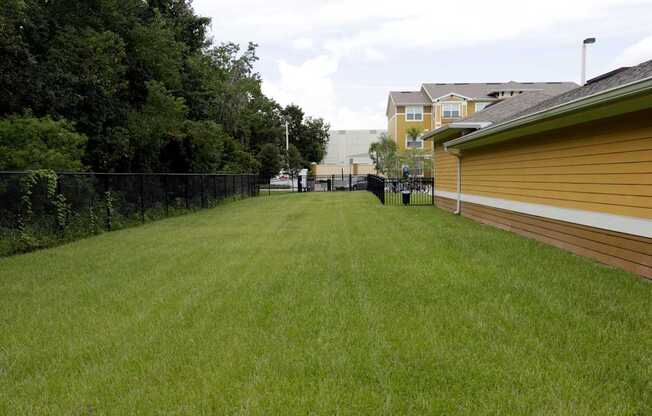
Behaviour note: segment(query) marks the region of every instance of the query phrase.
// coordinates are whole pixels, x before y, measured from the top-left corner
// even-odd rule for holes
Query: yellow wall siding
[[[467,108],[465,116],[466,117],[473,115],[475,112],[475,101],[468,101],[467,104],[466,108]]]
[[[435,187],[437,191],[457,192],[457,161],[456,157],[446,152],[442,144],[436,144],[434,155],[435,183]]]
[[[423,121],[406,121],[404,113],[397,113],[395,120],[396,125],[391,127],[390,133],[397,143],[397,146],[400,151],[406,150],[406,140],[407,130],[412,127],[416,127],[424,131],[432,129],[431,118],[431,114],[424,111],[427,109],[432,109],[428,106],[424,106]],[[424,144],[424,150],[432,150],[432,142],[426,141]],[[396,133],[391,133],[393,131]]]
[[[652,219],[652,111],[604,120],[600,122],[563,129],[549,133],[520,138],[506,143],[463,152],[462,167],[462,190],[464,194],[478,195],[569,208]]]

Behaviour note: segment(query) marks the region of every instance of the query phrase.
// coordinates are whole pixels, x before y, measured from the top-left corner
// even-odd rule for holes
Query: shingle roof
[[[396,105],[422,104],[431,104],[431,100],[428,98],[426,94],[421,91],[391,91],[390,96]]]
[[[583,106],[589,106],[593,103],[600,102],[601,96],[611,100],[638,91],[649,94],[652,75],[652,59],[630,68],[620,68],[590,80],[585,85],[550,98],[512,115],[491,126],[452,140],[445,143],[446,147],[462,145],[467,142],[475,141],[497,133],[504,132],[520,126],[533,120],[540,120],[552,115],[556,116]],[[596,115],[596,119],[601,116]]]
[[[502,121],[507,121],[544,110],[595,94],[600,92],[636,81],[644,79],[652,76],[652,59],[636,66],[629,68],[622,68],[600,76],[588,81],[585,85],[558,95],[515,114],[511,118]]]
[[[577,87],[578,85],[572,82],[517,82],[512,81],[505,83],[429,83],[423,84],[423,87],[432,98],[434,99],[454,93],[474,99],[483,99],[490,100],[495,98],[488,94],[493,92],[506,91],[542,91],[550,95],[555,95],[560,94]]]
[[[526,92],[494,104],[487,107],[483,110],[475,113],[466,118],[459,121],[463,123],[468,122],[490,122],[493,124],[499,123],[510,118],[515,114],[551,98],[550,94],[539,91]]]

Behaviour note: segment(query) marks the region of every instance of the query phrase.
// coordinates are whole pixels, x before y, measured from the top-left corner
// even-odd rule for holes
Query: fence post
[[[163,182],[164,199],[165,213],[166,217],[169,216],[168,197],[168,184],[167,175],[164,175],[160,178],[162,178]]]
[[[349,174],[349,191],[350,191],[354,190],[352,188],[352,174]]]
[[[139,176],[140,178],[140,205],[141,223],[145,222],[144,201],[144,174],[141,173]]]
[[[431,192],[432,200],[431,202],[434,207],[435,204],[435,177],[431,178]]]
[[[185,182],[184,191],[185,203],[186,209],[189,209],[189,189],[188,191],[189,183],[189,176],[187,175],[185,175]]]
[[[205,207],[204,198],[205,200],[204,183],[204,176],[205,175],[201,174],[200,179],[201,179],[200,186],[200,208],[204,208]]]
[[[335,189],[334,175],[331,175],[331,189],[329,190],[334,191]]]
[[[384,206],[385,202],[385,185],[386,179],[384,178],[383,177],[380,184],[381,186],[380,194],[381,198],[381,202]]]
[[[213,205],[216,205],[217,201],[218,197],[217,199],[218,194],[217,187],[216,177],[213,173],[212,177],[213,185],[213,197],[214,195],[213,201]]]

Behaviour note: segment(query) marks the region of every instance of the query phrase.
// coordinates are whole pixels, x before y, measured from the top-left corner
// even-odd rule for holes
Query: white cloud
[[[251,40],[264,44],[289,45],[296,39],[311,38],[337,56],[365,54],[368,47],[384,51],[391,49],[415,49],[440,50],[466,46],[472,46],[515,37],[523,33],[529,33],[561,23],[603,18],[608,19],[614,8],[630,5],[651,4],[652,0],[549,0],[534,7],[523,7],[523,0],[500,0],[489,2],[482,0],[469,0],[461,10],[458,3],[427,0],[412,0],[408,7],[399,7],[394,0],[335,0],[325,1],[277,0],[271,2],[264,0],[241,0],[234,2],[223,0],[195,0],[194,4],[197,10],[213,17],[213,33],[218,40],[234,39],[242,41]],[[624,29],[628,26],[628,22],[619,22]]]
[[[308,60],[298,65],[294,65],[282,60],[277,62],[280,78],[276,81],[264,80],[262,90],[283,105],[294,103],[300,105],[309,115],[322,116],[334,113],[336,100],[334,84],[331,77],[337,70],[339,63],[337,59],[323,55]]]
[[[313,46],[313,40],[310,38],[304,37],[303,37],[295,39],[292,43],[292,46],[296,49],[302,50],[305,49],[311,49]]]
[[[614,62],[614,67],[629,66],[633,66],[652,59],[652,36],[649,36],[628,47],[618,56]]]
[[[373,61],[383,61],[387,59],[386,55],[377,49],[375,48],[369,47],[364,49],[364,56],[366,60]]]
[[[366,84],[413,84],[410,88],[416,88],[419,82],[456,79],[455,66],[473,67],[476,53],[501,48],[510,41],[514,60],[529,61],[545,66],[550,62],[544,55],[532,56],[545,48],[577,48],[580,37],[592,35],[602,39],[630,39],[645,35],[651,0],[549,0],[530,8],[521,0],[468,0],[461,8],[459,3],[430,0],[412,0],[406,8],[392,0],[241,0],[194,0],[193,4],[198,13],[212,17],[212,34],[217,42],[229,40],[239,42],[253,41],[260,44],[260,50],[270,54],[259,65],[263,73],[265,92],[283,104],[294,102],[302,106],[308,114],[325,118],[336,128],[381,128],[385,125],[384,108],[372,104],[386,97],[388,88]],[[625,50],[618,59],[619,65],[630,65],[651,58],[652,38],[646,38]],[[469,48],[468,59],[444,65],[432,57],[463,48]],[[539,71],[552,80],[569,73],[574,64],[555,61],[548,69]],[[505,53],[501,61],[489,62],[494,74],[507,77],[517,76]],[[293,50],[310,51],[315,57],[301,63],[288,63]],[[434,79],[416,79],[423,76],[421,56],[428,57]],[[375,66],[373,74],[364,73],[370,66],[367,62],[383,62]],[[494,76],[480,70],[477,80]],[[599,53],[599,48],[593,48],[591,57]],[[527,71],[528,65],[520,65],[520,70]],[[409,70],[411,62],[415,62],[416,68]],[[612,58],[604,57],[602,61],[611,62]]]
[[[334,128],[342,129],[361,128],[382,128],[386,123],[383,109],[375,108],[368,108],[352,109],[343,104],[337,95],[332,77],[337,71],[339,64],[339,59],[331,56],[321,55],[297,65],[291,64],[283,60],[277,62],[280,78],[276,81],[263,81],[263,91],[284,106],[293,103],[301,106],[308,116],[323,117]]]

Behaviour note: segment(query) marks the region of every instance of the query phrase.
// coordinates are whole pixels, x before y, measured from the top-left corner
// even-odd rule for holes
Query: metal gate
[[[367,190],[368,184],[368,175],[350,175],[341,174],[339,175],[327,175],[307,176],[307,191],[312,192],[355,191],[362,190]]]
[[[397,205],[416,206],[435,205],[434,186],[434,178],[430,177],[389,178],[386,178],[375,175],[368,175],[367,181],[368,185],[368,190],[376,195],[383,204],[388,205]]]

